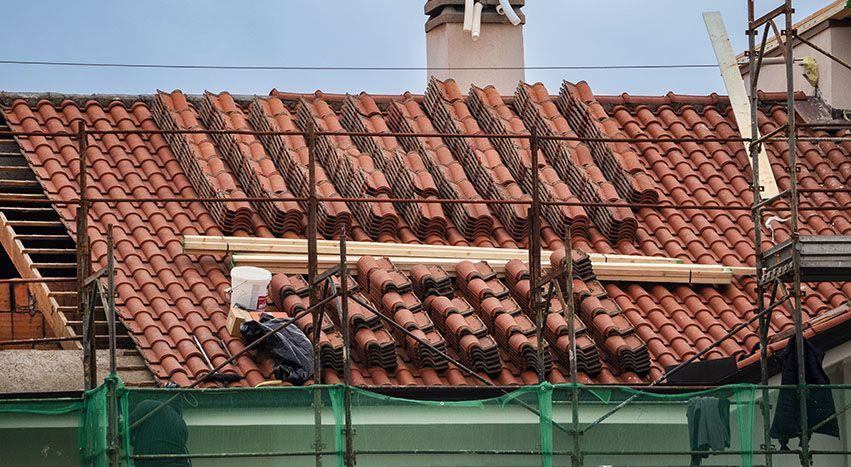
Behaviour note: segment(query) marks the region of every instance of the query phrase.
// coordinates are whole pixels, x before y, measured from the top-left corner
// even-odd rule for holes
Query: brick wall
[[[0,341],[40,338],[52,336],[49,329],[45,322],[43,314],[35,308],[33,300],[30,295],[26,284],[0,284]],[[26,346],[8,346],[2,348],[33,348]]]

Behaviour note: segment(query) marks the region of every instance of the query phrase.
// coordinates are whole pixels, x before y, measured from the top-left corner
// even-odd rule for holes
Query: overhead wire
[[[0,60],[0,65],[48,66],[113,68],[207,70],[290,71],[417,71],[440,70],[593,70],[641,70],[664,69],[690,69],[717,68],[718,64],[700,63],[662,64],[575,65],[514,66],[471,66],[449,67],[401,66],[360,66],[286,65],[230,65],[208,64],[176,64],[154,63],[100,62],[55,61],[43,60],[7,60]]]

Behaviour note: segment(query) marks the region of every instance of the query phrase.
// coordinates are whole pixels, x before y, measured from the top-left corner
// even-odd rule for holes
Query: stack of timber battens
[[[725,285],[731,283],[733,275],[749,275],[754,273],[754,268],[703,264],[685,264],[679,259],[625,255],[589,254],[592,272],[599,281],[646,282]],[[362,256],[388,257],[399,270],[408,271],[418,265],[433,265],[442,267],[451,273],[457,263],[464,260],[485,261],[498,273],[504,274],[506,263],[512,260],[526,261],[529,251],[520,249],[463,247],[363,242],[347,242],[347,250],[351,261],[355,262]],[[186,254],[231,254],[234,265],[252,265],[266,268],[274,272],[293,274],[305,274],[307,258],[307,241],[302,239],[262,239],[243,237],[222,237],[186,236],[183,241]],[[321,268],[331,268],[339,263],[339,243],[328,240],[319,240],[317,244],[317,258]],[[542,267],[550,267],[549,259],[550,251],[542,251]]]

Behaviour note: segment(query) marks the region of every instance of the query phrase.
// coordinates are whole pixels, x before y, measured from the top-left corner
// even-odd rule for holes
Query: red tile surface
[[[717,96],[594,96],[586,84],[565,85],[557,97],[539,85],[521,85],[515,98],[498,97],[490,87],[471,89],[469,99],[452,82],[432,82],[425,96],[299,95],[274,92],[268,97],[242,100],[225,94],[190,97],[174,91],[135,101],[94,101],[7,100],[3,112],[13,131],[71,131],[74,120],[83,119],[93,129],[222,129],[295,130],[312,121],[318,129],[363,131],[528,133],[534,127],[540,134],[707,138],[739,136],[726,98]],[[689,262],[754,265],[750,212],[721,210],[723,206],[751,206],[749,161],[742,143],[620,143],[596,145],[573,142],[543,143],[539,166],[544,196],[557,200],[658,200],[680,204],[717,205],[719,209],[552,208],[543,210],[544,244],[558,250],[566,227],[572,225],[574,248],[587,252],[669,256]],[[94,204],[89,218],[93,261],[106,265],[106,225],[115,225],[118,307],[123,322],[159,381],[187,385],[208,370],[193,334],[216,365],[244,346],[225,330],[228,272],[224,257],[183,255],[181,237],[187,234],[303,237],[304,203],[161,203]],[[390,197],[492,199],[529,199],[529,143],[519,139],[469,140],[429,137],[319,137],[316,190],[324,197],[374,196],[376,204],[323,202],[319,210],[319,235],[332,239],[344,224],[355,240],[514,247],[526,245],[524,210],[471,204],[436,205],[416,202],[405,207],[382,200]],[[535,323],[528,313],[529,286],[526,265],[512,262],[506,276],[494,277],[485,264],[458,263],[456,281],[429,264],[402,275],[385,259],[362,260],[350,283],[360,288],[354,292],[384,316],[439,347],[492,382],[507,385],[535,383]],[[580,383],[639,383],[658,377],[666,366],[685,360],[754,314],[755,288],[752,278],[738,278],[727,287],[597,282],[580,252],[575,252],[574,294]],[[207,135],[99,135],[89,138],[90,197],[178,197],[305,196],[307,192],[307,149],[303,136],[235,136]],[[354,383],[360,385],[472,385],[481,384],[353,300],[349,301]],[[77,143],[73,139],[18,136],[21,147],[50,198],[66,200],[77,198]],[[803,188],[845,188],[851,177],[851,143],[798,143],[800,183]],[[851,203],[848,193],[803,195],[802,206],[837,207],[801,216],[801,234],[851,234],[847,213],[837,208]],[[544,321],[549,381],[567,381],[566,321],[556,300]],[[320,331],[324,381],[337,383],[342,377],[342,336],[336,305],[329,304]],[[847,283],[804,284],[804,307],[807,321],[848,301],[851,288]],[[290,316],[306,306],[306,285],[302,277],[276,275],[270,288],[273,307]],[[735,357],[741,368],[758,361],[755,323],[710,353],[708,358]],[[224,370],[246,376],[240,385],[254,385],[272,376],[269,356],[252,353]],[[783,103],[767,95],[759,114],[762,133],[786,123]],[[788,188],[784,142],[766,146],[780,189]],[[772,315],[770,335],[789,329],[793,323],[785,309]],[[56,210],[74,235],[75,208],[59,205]],[[845,312],[810,329],[809,333],[827,330],[850,317]],[[785,224],[775,222],[775,242],[789,238]],[[313,322],[304,318],[296,324],[310,336]],[[820,131],[801,130],[802,134],[828,135]],[[764,235],[763,249],[771,245],[770,235]]]

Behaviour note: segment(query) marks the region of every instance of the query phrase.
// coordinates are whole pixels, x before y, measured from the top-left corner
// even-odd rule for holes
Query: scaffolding
[[[583,443],[608,420],[628,407],[656,401],[651,390],[756,321],[758,325],[760,345],[760,384],[743,388],[728,386],[704,389],[742,394],[751,390],[760,394],[737,399],[742,406],[760,407],[763,443],[758,450],[742,441],[738,449],[744,455],[763,454],[765,466],[772,466],[777,455],[798,455],[802,466],[810,466],[814,455],[847,455],[847,452],[810,450],[810,436],[815,429],[807,421],[808,391],[815,390],[806,384],[801,291],[802,276],[798,228],[799,211],[820,211],[823,207],[798,208],[799,193],[844,191],[801,189],[797,186],[795,146],[799,140],[822,141],[848,141],[847,137],[797,136],[794,114],[793,48],[797,35],[792,26],[792,0],[757,18],[753,0],[748,0],[748,45],[752,138],[609,138],[541,136],[534,129],[527,135],[473,134],[463,138],[530,139],[532,167],[536,167],[540,143],[547,140],[593,142],[740,142],[748,144],[753,174],[759,173],[759,146],[769,142],[787,142],[790,188],[764,200],[758,175],[753,177],[754,206],[743,208],[662,203],[558,202],[541,200],[537,170],[532,172],[531,199],[527,201],[498,200],[381,198],[379,202],[408,203],[526,204],[529,211],[529,266],[531,289],[529,308],[537,321],[537,384],[528,399],[483,377],[459,361],[408,330],[349,291],[346,243],[349,233],[343,228],[339,233],[339,264],[326,271],[317,270],[317,210],[319,201],[376,202],[376,198],[324,198],[317,195],[315,181],[317,136],[423,136],[457,138],[455,133],[318,132],[310,121],[305,131],[277,132],[234,130],[94,130],[80,122],[77,133],[11,132],[16,136],[63,136],[76,138],[79,145],[79,199],[75,201],[44,201],[54,205],[77,205],[77,297],[84,330],[82,338],[63,337],[40,339],[38,343],[82,339],[87,397],[106,412],[106,422],[86,427],[103,434],[103,443],[95,443],[87,450],[100,452],[92,464],[124,465],[133,460],[165,458],[170,456],[131,456],[127,439],[129,432],[164,408],[301,317],[310,314],[314,330],[322,320],[325,306],[334,303],[343,319],[343,386],[323,386],[318,332],[313,334],[315,381],[304,401],[313,411],[311,450],[187,455],[178,458],[290,457],[309,456],[318,467],[332,457],[335,465],[355,466],[358,455],[446,454],[451,450],[411,451],[386,449],[356,450],[352,409],[375,396],[352,386],[350,371],[350,336],[348,321],[348,298],[375,313],[385,324],[438,354],[467,375],[488,386],[550,430],[547,436],[542,427],[540,443],[529,449],[501,450],[468,448],[450,452],[468,455],[540,456],[542,465],[553,465],[553,456],[560,456],[574,466],[585,465],[586,455],[731,455],[737,451],[677,451],[633,452],[583,449]],[[128,423],[128,397],[134,397],[115,376],[116,319],[112,226],[108,226],[108,265],[94,272],[88,237],[88,209],[94,203],[228,202],[240,200],[262,203],[286,201],[307,202],[307,216],[309,307],[235,354],[184,389],[156,394],[159,406],[138,419]],[[637,391],[617,387],[618,396],[607,401],[586,426],[580,426],[580,415],[594,389],[577,384],[576,339],[574,325],[573,266],[569,253],[564,267],[541,270],[541,207],[548,205],[572,205],[661,209],[666,208],[749,210],[753,221],[756,258],[756,300],[754,316]],[[219,198],[90,198],[87,193],[87,143],[91,135],[120,134],[218,133],[262,135],[297,135],[306,137],[309,158],[308,173],[310,190],[308,197]],[[784,138],[780,129],[758,137],[758,79],[769,28],[782,35],[786,72],[788,121]],[[768,333],[772,311],[791,302],[798,369],[798,384],[791,387],[769,386]],[[552,388],[546,381],[543,326],[552,298],[556,298],[566,314],[570,340],[570,384]],[[794,451],[773,449],[770,435],[771,391],[777,389],[797,390],[800,414],[800,448]],[[771,272],[762,247],[761,221],[766,212],[789,212],[793,247],[784,277]],[[109,377],[98,387],[93,310],[98,303],[105,304],[109,335]],[[570,409],[568,422],[553,420],[553,394],[561,394]],[[332,413],[336,426],[329,441],[322,411]],[[340,289],[322,290],[330,277],[340,275]],[[571,251],[572,240],[569,227],[564,238],[566,251]],[[563,434],[568,443],[552,442],[553,431]],[[785,30],[779,32],[774,19],[783,16]],[[23,341],[8,341],[0,345],[17,345]],[[848,409],[848,405],[833,416],[834,420]],[[674,397],[670,401],[684,404],[685,400]],[[739,430],[749,428],[741,420]],[[789,206],[776,206],[783,199]],[[788,292],[783,281],[792,283]]]

